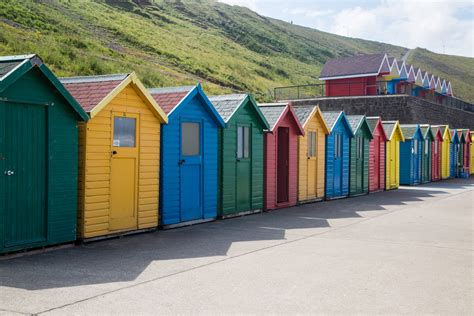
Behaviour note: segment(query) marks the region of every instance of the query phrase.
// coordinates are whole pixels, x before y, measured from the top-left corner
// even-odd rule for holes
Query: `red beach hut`
[[[386,133],[383,127],[382,122],[380,117],[367,117],[367,122],[370,128],[373,135],[373,139],[369,143],[369,192],[383,191],[385,188],[385,145],[388,138]]]
[[[269,210],[296,205],[297,201],[297,154],[298,136],[304,135],[304,130],[296,116],[292,107],[289,103],[276,103],[274,104],[259,104],[260,109],[269,124],[270,128],[265,134],[265,147],[264,151],[265,171],[265,194],[264,209]]]
[[[439,181],[441,178],[441,171],[442,165],[441,161],[442,153],[442,147],[443,138],[442,129],[438,126],[432,126],[432,128],[434,135],[435,139],[434,140],[431,144],[432,148],[431,147],[432,160],[431,158],[432,164],[432,181]]]

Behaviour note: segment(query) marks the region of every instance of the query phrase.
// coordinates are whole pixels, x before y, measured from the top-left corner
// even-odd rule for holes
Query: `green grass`
[[[261,16],[243,7],[231,6],[213,1],[156,0],[112,1],[61,0],[25,1],[4,0],[0,2],[0,55],[36,53],[60,76],[118,73],[136,71],[146,86],[152,87],[193,84],[200,80],[209,94],[241,91],[254,93],[259,100],[268,101],[272,99],[272,91],[275,86],[316,83],[322,66],[328,58],[363,53],[387,52],[396,57],[402,57],[408,49],[382,43],[344,37],[290,24],[285,22]],[[454,90],[464,78],[453,75]],[[470,91],[458,90],[470,97]]]

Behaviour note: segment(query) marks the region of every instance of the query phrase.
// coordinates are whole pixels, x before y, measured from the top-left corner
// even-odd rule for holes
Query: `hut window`
[[[435,141],[434,146],[435,154],[438,154],[438,149],[439,151],[438,146],[439,145],[438,141]]]
[[[412,151],[414,155],[417,155],[418,151],[418,141],[419,140],[415,139],[413,141],[413,149]]]
[[[238,159],[249,158],[250,156],[250,130],[248,126],[238,126],[237,129],[237,157]]]
[[[425,151],[425,155],[427,155],[429,151],[429,140],[425,140],[425,145],[424,147]]]
[[[334,152],[335,154],[335,158],[337,158],[341,157],[342,153],[342,139],[341,134],[335,134],[335,148]]]
[[[136,147],[136,118],[120,117],[114,117],[114,132],[113,147]]]
[[[356,138],[356,143],[357,159],[361,159],[363,154],[363,140],[360,136]]]
[[[314,131],[309,131],[308,134],[308,149],[307,156],[310,157],[316,157],[317,138],[317,133]]]
[[[200,123],[195,123],[187,122],[182,124],[182,156],[200,156]]]

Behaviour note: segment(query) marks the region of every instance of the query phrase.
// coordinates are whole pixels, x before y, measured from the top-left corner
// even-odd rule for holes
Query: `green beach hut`
[[[264,178],[264,130],[269,130],[269,125],[252,97],[246,94],[236,94],[232,95],[222,95],[208,97],[226,124],[226,128],[220,130],[219,139],[219,191],[218,216],[224,218],[257,212],[263,210]]]
[[[426,183],[431,182],[432,172],[432,144],[435,140],[435,136],[432,129],[430,125],[426,124],[421,124],[420,128],[422,132],[424,140],[423,139],[422,160],[422,167],[421,182]]]
[[[76,239],[78,162],[78,130],[77,125],[79,121],[87,121],[88,117],[81,107],[37,55],[24,55],[0,57],[0,214],[0,254],[70,242]]]
[[[354,137],[350,139],[350,155],[349,178],[349,195],[353,196],[357,195],[368,194],[369,190],[369,146],[373,136],[370,127],[367,122],[365,115],[348,115],[347,118],[352,129]]]

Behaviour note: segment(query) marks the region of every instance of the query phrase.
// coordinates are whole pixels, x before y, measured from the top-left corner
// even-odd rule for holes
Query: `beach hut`
[[[470,166],[471,166],[470,170],[470,174],[474,174],[474,131],[470,131]]]
[[[465,178],[469,177],[470,173],[470,170],[472,167],[470,163],[471,149],[471,143],[470,130],[468,129],[462,129],[463,137],[464,135],[463,157],[463,169],[461,172],[461,177]]]
[[[264,130],[269,130],[269,125],[252,97],[247,94],[236,94],[232,95],[222,95],[208,97],[226,124],[226,128],[220,129],[219,140],[219,181],[218,190],[219,194],[218,217],[228,217],[256,212],[263,210],[264,176]]]
[[[400,127],[399,121],[383,121],[383,126],[388,138],[386,145],[386,158],[385,167],[386,165],[385,174],[386,176],[385,181],[385,185],[386,190],[398,189],[400,182],[400,143],[405,141],[405,138],[403,132]]]
[[[326,136],[329,132],[329,129],[318,106],[295,106],[294,110],[299,121],[305,131],[305,135],[298,138],[298,199],[299,203],[313,202],[324,198],[325,158],[325,142]]]
[[[353,196],[365,194],[369,193],[369,143],[373,137],[369,126],[366,119],[365,115],[348,115],[347,118],[353,132],[354,137],[350,139],[350,160],[349,177],[350,175],[349,183],[350,187],[349,194]]]
[[[405,185],[413,185],[420,184],[422,180],[422,160],[423,142],[424,138],[419,125],[416,124],[412,125],[400,125],[406,141],[400,144],[400,184]]]
[[[369,192],[373,192],[382,191],[385,189],[385,160],[386,142],[388,141],[388,137],[383,126],[382,121],[380,117],[367,117],[367,122],[370,128],[373,137],[369,144]]]
[[[440,152],[441,153],[440,158],[441,156],[441,179],[445,179],[450,178],[450,165],[451,167],[450,160],[451,135],[451,133],[448,125],[438,125],[435,127],[439,128],[440,133],[442,136],[442,140]]]
[[[167,116],[154,100],[134,73],[125,74],[62,78],[61,81],[91,118],[88,122],[79,126],[79,168],[78,237],[82,239],[99,238],[129,232],[156,228],[158,224],[158,199],[159,177],[160,125],[167,122]]]
[[[443,137],[442,130],[441,126],[431,126],[432,131],[434,135],[434,140],[432,143],[431,151],[432,153],[432,174],[431,181],[438,181],[441,179],[442,169],[443,144]]]
[[[421,183],[426,183],[431,182],[432,172],[432,145],[435,139],[435,138],[430,125],[424,124],[419,126],[421,130],[423,135],[422,166],[422,174]]]
[[[349,181],[350,159],[350,140],[354,135],[351,127],[344,112],[323,112],[323,117],[327,124],[330,132],[326,137],[326,160],[325,183],[325,199],[333,199],[347,197],[349,194]]]
[[[225,123],[203,91],[201,85],[197,84],[196,86],[190,86],[166,88],[157,88],[149,90],[154,99],[163,109],[167,113],[169,122],[161,127],[160,225],[166,228],[170,228],[214,220],[217,216],[218,200],[218,141],[219,129],[225,127]]]
[[[78,138],[77,123],[89,120],[87,115],[54,75],[37,55],[0,56],[0,227],[0,254],[70,242],[76,239],[77,196]]]
[[[297,161],[298,157],[297,152],[298,136],[304,135],[304,130],[296,116],[292,106],[288,103],[275,103],[271,104],[258,104],[270,127],[265,133],[265,180],[264,209],[269,210],[296,205],[297,201]]]
[[[451,136],[450,151],[450,177],[454,178],[459,177],[460,173],[459,174],[461,163],[460,161],[461,139],[456,129],[451,129],[450,132]],[[462,153],[461,156],[462,158]]]

